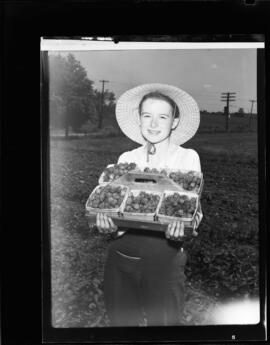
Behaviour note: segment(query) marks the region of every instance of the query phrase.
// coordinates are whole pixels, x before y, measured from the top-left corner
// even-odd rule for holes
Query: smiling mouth
[[[153,135],[156,135],[160,133],[160,131],[152,130],[148,130],[149,133]]]

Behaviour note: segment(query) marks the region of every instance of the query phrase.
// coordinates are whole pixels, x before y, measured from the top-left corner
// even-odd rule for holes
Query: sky
[[[113,50],[91,51],[70,51],[86,70],[88,76],[94,83],[94,88],[101,90],[102,85],[100,80],[107,80],[105,88],[115,93],[116,99],[125,91],[140,84],[153,82],[170,84],[179,87],[189,93],[197,102],[201,110],[216,111],[223,111],[225,104],[221,99],[221,92],[236,92],[236,101],[230,103],[230,112],[236,112],[241,106],[247,114],[251,108],[251,100],[256,100],[256,49],[205,49],[143,50]],[[253,113],[257,111],[256,102],[253,107]]]

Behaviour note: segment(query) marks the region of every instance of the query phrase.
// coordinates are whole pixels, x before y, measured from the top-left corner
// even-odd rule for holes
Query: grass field
[[[199,132],[203,132],[210,131],[212,132],[217,131],[225,131],[226,127],[226,118],[224,115],[214,114],[216,115],[205,114],[201,114]],[[257,115],[252,115],[251,120],[251,122],[248,114],[243,117],[240,117],[232,115],[231,115],[229,119],[229,130],[233,132],[248,131],[246,130],[256,131],[257,129]],[[250,122],[250,129],[249,126],[249,120]]]
[[[226,132],[226,119],[224,115],[217,114],[213,115],[207,114],[201,114],[200,119],[200,123],[198,133],[219,133]],[[248,114],[243,117],[239,117],[232,115],[229,120],[229,132],[235,133],[246,132],[253,132],[253,133],[257,131],[257,115],[252,116],[250,124],[251,125],[249,128],[249,123],[250,119]],[[117,125],[113,114],[108,118],[104,119],[103,128],[113,128],[120,133],[122,132]],[[55,137],[61,138],[65,135],[64,130],[52,129],[51,134]],[[84,136],[84,133],[73,133],[70,128],[71,136],[76,137],[80,137]]]
[[[183,323],[188,325],[201,324],[208,324],[214,309],[224,298],[258,294],[258,183],[257,160],[257,139],[255,131],[234,133],[199,133],[184,146],[196,149],[200,156],[205,182],[202,198],[202,206],[204,217],[200,227],[200,235],[185,245],[189,255],[186,269],[187,281],[186,304]],[[52,266],[53,326],[58,327],[100,327],[108,325],[103,298],[103,267],[106,256],[106,248],[111,240],[109,236],[101,236],[96,232],[90,231],[84,214],[85,203],[89,194],[96,185],[99,176],[107,164],[116,162],[119,155],[138,146],[123,136],[92,139],[88,137],[71,140],[51,140],[51,232],[52,248],[51,252]]]
[[[183,145],[183,147],[191,147],[198,151],[198,153],[203,152],[223,153],[228,154],[248,156],[253,159],[257,159],[257,136],[256,132],[246,132],[218,133],[215,132],[211,133],[199,133],[188,142]],[[65,140],[64,139],[58,140],[52,140],[51,143],[52,147],[71,149],[72,150],[76,149],[88,151],[96,151],[118,153],[134,149],[140,145],[135,143],[123,136],[113,138],[109,137],[97,138],[86,137],[81,139]]]

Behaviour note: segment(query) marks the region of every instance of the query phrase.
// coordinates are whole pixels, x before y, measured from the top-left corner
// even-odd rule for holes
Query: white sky
[[[249,112],[251,107],[251,99],[256,100],[256,49],[198,49],[186,50],[128,50],[78,51],[70,51],[86,70],[90,80],[94,81],[94,87],[101,90],[101,85],[100,80],[104,79],[109,81],[104,87],[114,92],[117,98],[124,92],[129,89],[140,84],[154,82],[165,83],[177,86],[181,88],[192,95],[197,102],[201,110],[205,109],[209,111],[222,111],[225,103],[220,101],[222,92],[236,92],[236,101],[231,103],[230,111],[233,112],[243,107],[245,112]],[[256,102],[253,107],[253,112],[257,112]],[[58,52],[66,56],[66,52]]]

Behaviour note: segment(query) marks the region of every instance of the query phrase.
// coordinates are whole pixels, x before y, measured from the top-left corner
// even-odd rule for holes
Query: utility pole
[[[104,97],[104,87],[105,83],[106,83],[110,82],[105,80],[100,80],[100,81],[102,84],[102,89],[101,98],[100,109],[99,120],[99,124],[98,128],[101,129],[102,127],[103,117],[103,113]]]
[[[230,130],[229,129],[229,115],[230,113],[229,108],[230,102],[235,101],[235,92],[226,92],[221,94],[221,101],[225,101],[226,102],[226,106],[224,108],[224,113],[226,117],[226,131]]]
[[[251,122],[252,118],[253,104],[257,101],[255,100],[249,100],[251,103],[251,107],[249,119],[249,129],[251,129]]]

